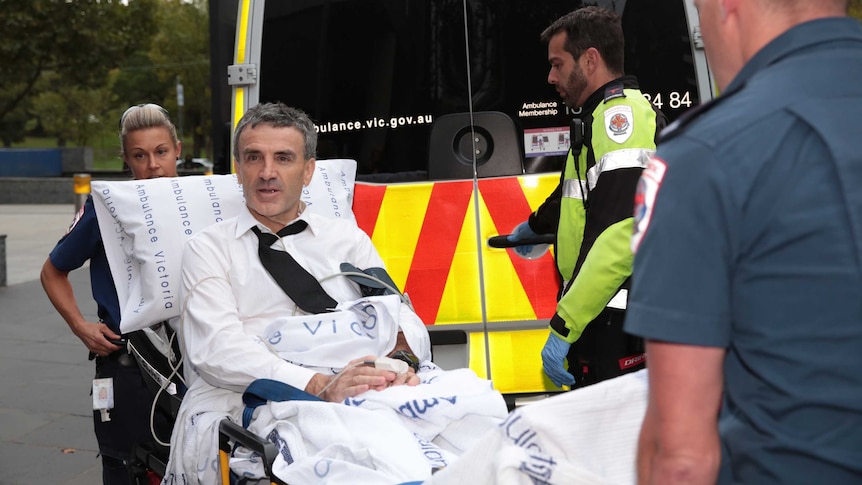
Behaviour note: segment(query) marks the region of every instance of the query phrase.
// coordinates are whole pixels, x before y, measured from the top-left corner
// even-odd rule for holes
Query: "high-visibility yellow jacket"
[[[637,88],[637,80],[632,76],[625,76],[609,83],[595,92],[586,102],[581,113],[583,128],[583,148],[573,146],[569,153],[559,186],[529,219],[530,227],[537,233],[556,233],[555,247],[557,268],[564,283],[557,309],[558,316],[565,321],[565,327],[551,329],[568,342],[575,342],[589,323],[594,320],[630,277],[633,257],[630,248],[634,197],[640,174],[655,149],[657,114],[650,103]]]

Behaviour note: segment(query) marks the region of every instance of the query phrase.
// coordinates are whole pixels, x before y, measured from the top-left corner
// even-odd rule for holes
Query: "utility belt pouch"
[[[606,308],[599,316],[588,325],[580,337],[571,347],[568,355],[569,369],[576,379],[579,387],[599,382],[645,368],[644,342],[642,338],[628,334],[622,329],[626,311],[610,308]]]

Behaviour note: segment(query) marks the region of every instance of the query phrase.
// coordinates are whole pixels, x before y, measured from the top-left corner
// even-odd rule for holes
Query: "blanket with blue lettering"
[[[482,435],[497,427],[508,414],[503,397],[491,388],[489,381],[479,379],[471,369],[445,371],[427,361],[420,368],[421,385],[415,386],[395,386],[382,391],[370,391],[340,403],[290,402],[271,402],[260,409],[248,429],[278,445],[280,454],[273,466],[274,474],[287,483],[393,484],[428,479],[433,471],[444,468],[455,462],[462,453],[478,444]],[[239,452],[231,467],[240,474],[258,475],[260,471],[254,458]]]
[[[429,361],[424,361],[417,374],[422,382],[416,386],[394,386],[381,391],[370,391],[340,403],[302,402],[269,403],[257,409],[249,429],[276,444],[282,453],[274,467],[276,474],[288,483],[370,483],[376,485],[418,480],[429,477],[433,470],[449,466],[461,453],[475,444],[481,435],[498,425],[506,417],[507,409],[502,395],[491,387],[490,381],[480,378],[470,369],[443,370]],[[347,365],[348,356],[385,355],[394,347],[398,330],[402,329],[408,341],[427,341],[427,330],[421,325],[401,325],[402,301],[394,294],[341,303],[334,312],[318,315],[286,316],[273,320],[257,338],[260,345],[287,361],[324,374],[332,374]],[[199,378],[192,379],[175,425],[171,443],[171,456],[164,485],[181,484],[185,485],[218,483],[218,470],[213,461],[217,455],[218,421],[227,416],[239,424],[244,407],[239,393],[214,387]],[[232,468],[241,475],[262,476],[262,465],[253,457],[239,454]]]
[[[481,445],[470,450],[459,458],[458,462],[425,481],[422,485],[450,485],[454,483],[476,485],[625,485],[637,483],[636,462],[638,436],[646,409],[648,393],[648,369],[635,372],[519,407],[495,430],[483,437]]]
[[[257,408],[248,430],[276,444],[280,453],[273,466],[274,474],[287,483],[371,484],[382,485],[425,480],[435,471],[456,463],[463,452],[480,444],[482,436],[497,428],[508,415],[503,396],[491,387],[490,381],[480,378],[470,369],[443,370],[429,361],[422,363],[418,374],[422,382],[416,386],[395,386],[382,391],[370,391],[339,403],[297,401],[271,402]],[[196,406],[182,407],[171,440],[172,454],[163,485],[220,483],[217,459],[218,422],[225,417],[241,423],[242,405],[241,394],[207,385],[202,379],[196,379],[184,399],[192,399]],[[263,467],[257,457],[240,448],[231,462],[231,469],[241,476],[263,477]]]

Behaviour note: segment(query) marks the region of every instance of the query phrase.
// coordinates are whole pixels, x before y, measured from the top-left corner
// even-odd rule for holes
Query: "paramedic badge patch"
[[[628,140],[632,133],[633,129],[633,116],[631,106],[621,105],[612,107],[606,110],[604,114],[606,132],[609,138],[613,141],[621,144]]]
[[[636,253],[639,245],[648,228],[650,221],[657,194],[661,186],[667,167],[664,161],[656,157],[652,157],[643,172],[637,186],[634,204],[634,228],[631,243],[632,252]]]
[[[83,215],[84,211],[84,206],[83,203],[79,210],[74,217],[71,223],[66,232],[66,234],[70,233],[81,219]]]

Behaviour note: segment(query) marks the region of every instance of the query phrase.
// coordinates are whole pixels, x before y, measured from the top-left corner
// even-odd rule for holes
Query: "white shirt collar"
[[[247,206],[244,204],[237,217],[237,221],[235,237],[238,239],[250,231],[252,227],[257,226],[262,232],[269,233],[274,233],[270,229],[258,221],[251,213]],[[315,218],[307,208],[296,218],[288,223],[289,224],[298,220],[305,220],[308,224],[308,230],[311,231],[312,235],[316,235],[315,224]]]

